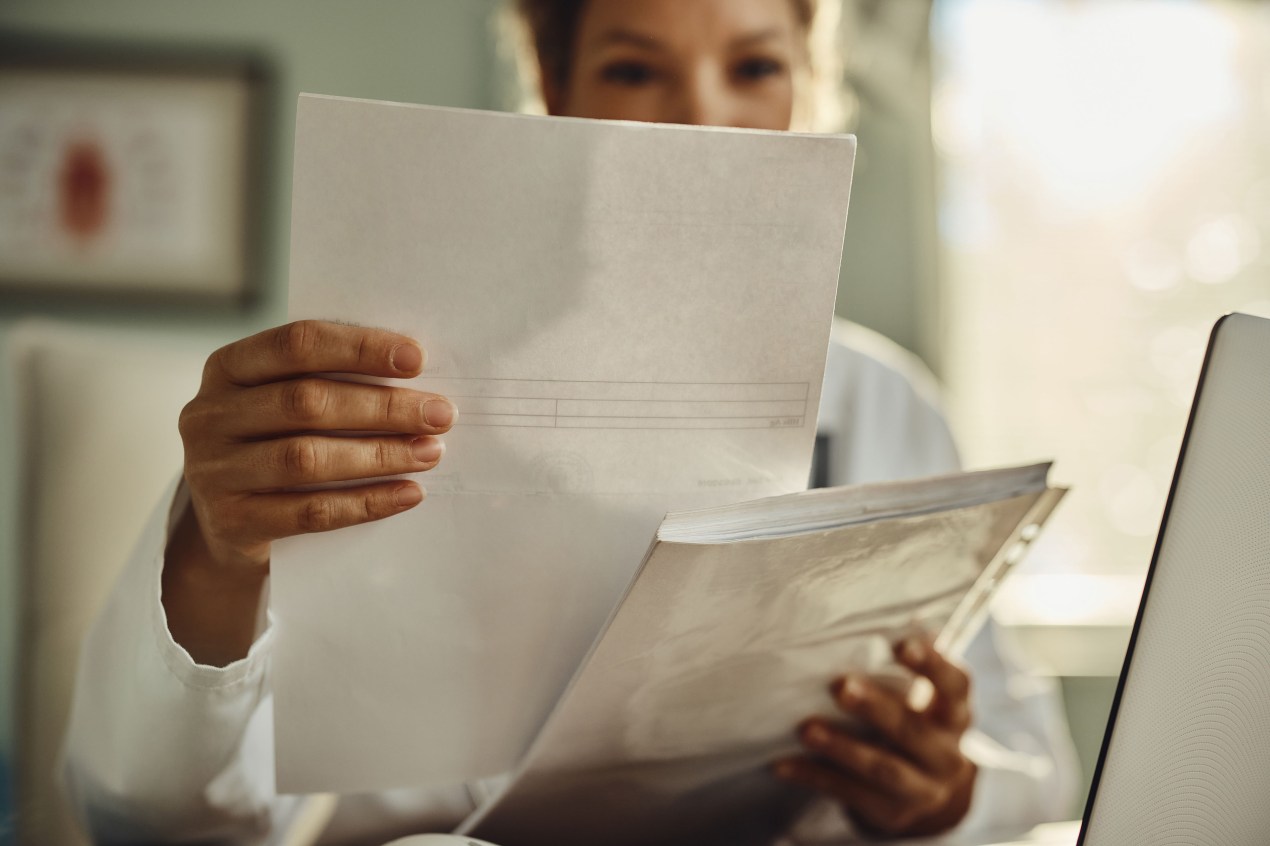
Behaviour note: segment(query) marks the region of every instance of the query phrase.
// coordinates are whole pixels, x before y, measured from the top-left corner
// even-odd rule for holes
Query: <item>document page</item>
[[[737,512],[670,516],[664,526],[677,524],[673,542],[663,530],[635,581],[503,794],[469,821],[466,832],[489,842],[542,846],[770,843],[785,826],[807,793],[777,781],[765,768],[777,757],[802,751],[794,735],[798,723],[814,715],[847,723],[828,692],[831,681],[849,672],[881,674],[884,684],[905,684],[913,677],[895,663],[890,645],[916,631],[939,633],[939,647],[951,655],[970,630],[973,615],[1039,530],[1064,492],[1046,485],[1047,464],[912,481],[816,491],[747,504],[752,523],[768,526],[762,537],[743,530]],[[728,521],[737,540],[689,541],[685,522],[704,527],[707,538]],[[814,526],[792,533],[763,512]],[[837,526],[813,527],[827,520],[836,503]]]
[[[510,115],[304,95],[298,107],[293,190],[290,317],[344,320],[398,330],[418,338],[428,352],[427,370],[411,386],[450,395],[461,412],[440,467],[419,477],[429,497],[415,510],[379,523],[278,542],[273,555],[271,609],[277,628],[273,669],[278,789],[354,791],[445,782],[506,771],[522,756],[638,566],[664,513],[801,490],[806,485],[837,280],[855,147],[854,138]]]

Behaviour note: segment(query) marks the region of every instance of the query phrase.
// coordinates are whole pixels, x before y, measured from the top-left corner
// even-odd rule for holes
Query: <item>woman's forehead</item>
[[[649,49],[737,48],[774,40],[787,41],[799,25],[791,0],[613,0],[587,0],[578,32],[578,46],[583,47],[602,47],[616,42]]]

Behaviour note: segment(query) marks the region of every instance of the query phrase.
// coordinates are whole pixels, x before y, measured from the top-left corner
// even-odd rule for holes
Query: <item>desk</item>
[[[1039,826],[1021,839],[1017,839],[995,844],[992,846],[1074,846],[1079,835],[1081,822],[1077,820],[1073,821],[1047,824]]]
[[[1074,846],[1079,836],[1081,820],[1042,824],[1028,832],[1021,833],[1017,830],[999,830],[994,837],[993,832],[963,833],[953,832],[941,836],[891,841],[892,846]]]

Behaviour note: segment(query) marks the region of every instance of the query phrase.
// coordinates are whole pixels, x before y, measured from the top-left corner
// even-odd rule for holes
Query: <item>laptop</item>
[[[1270,320],[1232,313],[1219,320],[1212,333],[1137,616],[1120,677],[1079,835],[1058,826],[1022,844],[1076,843],[1080,846],[1263,846],[1270,843]]]

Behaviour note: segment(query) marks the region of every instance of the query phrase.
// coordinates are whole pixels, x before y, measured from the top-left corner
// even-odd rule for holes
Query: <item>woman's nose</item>
[[[701,67],[683,76],[671,108],[668,122],[707,126],[728,126],[735,124],[734,103],[726,83],[726,76],[716,68]]]

